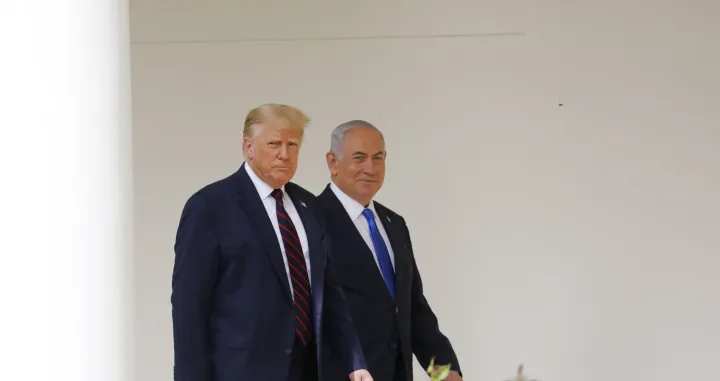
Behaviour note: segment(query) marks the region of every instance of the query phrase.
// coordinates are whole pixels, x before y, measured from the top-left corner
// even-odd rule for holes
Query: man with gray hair
[[[318,198],[322,207],[326,223],[326,239],[334,256],[333,268],[348,299],[353,321],[363,348],[369,371],[377,381],[412,381],[412,354],[426,369],[434,357],[437,365],[451,364],[451,372],[447,380],[462,380],[457,357],[448,338],[439,331],[437,319],[424,295],[421,277],[414,257],[409,231],[402,217],[373,199],[384,182],[386,153],[384,137],[378,129],[367,121],[355,120],[339,125],[331,134],[331,148],[326,157],[332,181]],[[343,371],[339,369],[333,372],[339,380]],[[327,350],[325,356],[334,356]]]

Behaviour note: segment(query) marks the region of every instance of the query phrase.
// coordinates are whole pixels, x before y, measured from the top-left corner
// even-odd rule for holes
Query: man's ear
[[[326,153],[326,159],[328,168],[330,171],[331,175],[335,175],[336,171],[337,161],[337,156],[334,152],[330,151]]]
[[[243,141],[242,145],[243,151],[247,159],[251,159],[253,156],[252,149],[252,145],[249,138],[247,137],[243,137]]]

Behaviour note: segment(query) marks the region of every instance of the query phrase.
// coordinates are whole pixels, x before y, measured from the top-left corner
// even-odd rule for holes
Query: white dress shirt
[[[246,162],[244,166],[258,193],[263,203],[275,231],[282,254],[290,288],[293,289],[288,260],[278,222],[276,210],[276,200],[271,194],[274,189],[258,177]],[[311,270],[307,236],[301,219],[292,201],[283,186],[281,189],[283,192],[283,204],[285,209],[296,228],[300,240],[308,274],[309,281],[311,278]],[[294,296],[291,291],[291,296]]]
[[[370,229],[367,219],[362,213],[365,208],[364,206],[344,193],[340,188],[331,182],[330,187],[336,196],[340,201],[362,237],[371,251],[380,271],[380,266],[370,233]],[[376,224],[387,247],[393,268],[395,267],[395,262],[394,253],[389,239],[382,222],[375,209],[373,201],[371,201],[368,206],[374,215]]]

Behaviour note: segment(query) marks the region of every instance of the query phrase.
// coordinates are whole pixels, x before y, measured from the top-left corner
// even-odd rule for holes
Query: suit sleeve
[[[429,365],[432,358],[435,357],[435,363],[439,365],[451,364],[451,369],[457,371],[462,375],[457,357],[449,340],[440,330],[438,320],[431,308],[424,294],[422,281],[420,273],[413,254],[412,261],[413,278],[411,288],[411,332],[412,350],[422,367],[426,369]],[[406,225],[405,228],[412,253],[412,244],[410,240],[410,235]]]
[[[367,369],[366,361],[350,313],[346,298],[335,275],[331,245],[327,234],[324,234],[324,241],[326,257],[323,317],[324,321],[324,329],[323,336],[331,351],[340,355],[346,368],[348,374],[361,369]],[[325,233],[324,221],[320,218],[321,225]]]
[[[174,381],[211,381],[208,341],[208,329],[211,303],[218,265],[217,237],[208,214],[208,205],[199,194],[195,194],[187,202],[182,213],[177,233],[175,247],[175,260],[172,277],[172,291],[171,295],[174,347]]]

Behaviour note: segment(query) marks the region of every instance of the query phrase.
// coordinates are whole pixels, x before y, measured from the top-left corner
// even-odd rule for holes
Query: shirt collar
[[[363,211],[365,207],[342,191],[334,182],[331,182],[330,187],[345,209],[352,221],[354,221],[361,216]],[[377,212],[375,210],[374,202],[370,201],[368,208],[372,211],[375,216],[377,216]]]
[[[259,195],[262,201],[263,200],[270,196],[274,189],[258,177],[251,168],[249,164],[245,161],[244,166]],[[282,189],[284,195],[285,191],[284,186],[280,188]]]

